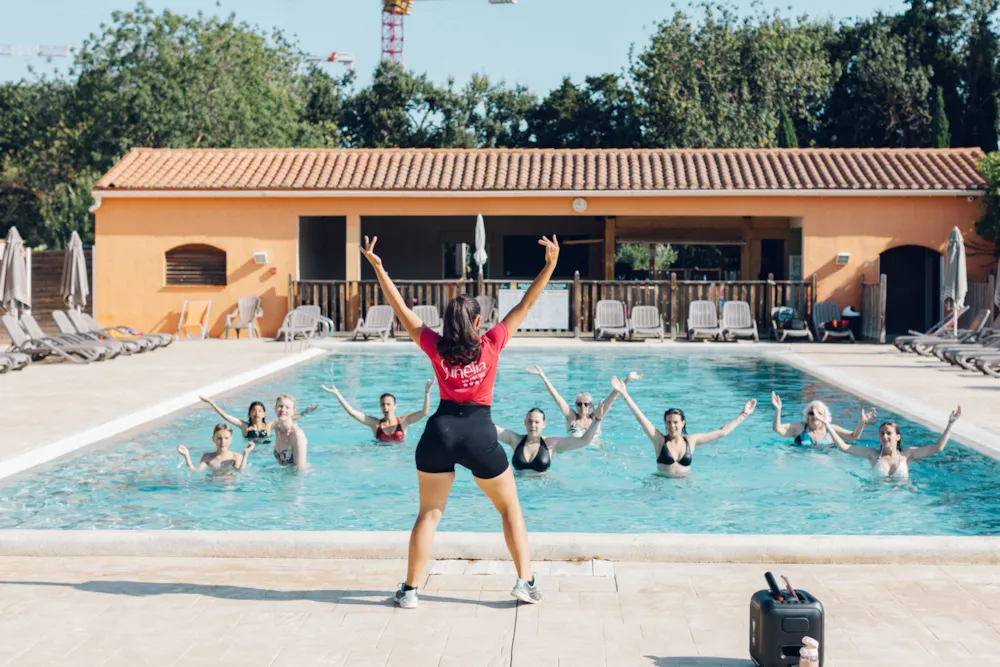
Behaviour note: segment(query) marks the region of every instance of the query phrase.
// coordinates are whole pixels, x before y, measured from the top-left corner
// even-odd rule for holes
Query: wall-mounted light
[[[837,254],[836,259],[836,265],[848,265],[850,258],[850,253],[842,252]]]
[[[573,210],[578,213],[582,213],[586,211],[588,207],[588,203],[586,199],[582,198],[577,198],[573,200],[572,205]]]
[[[254,252],[253,257],[254,263],[258,265],[263,265],[268,263],[268,256],[266,252]]]

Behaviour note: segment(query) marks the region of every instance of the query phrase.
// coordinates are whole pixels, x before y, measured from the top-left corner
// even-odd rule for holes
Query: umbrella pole
[[[478,271],[477,278],[477,296],[484,296],[484,282],[483,275],[482,266],[480,266]]]

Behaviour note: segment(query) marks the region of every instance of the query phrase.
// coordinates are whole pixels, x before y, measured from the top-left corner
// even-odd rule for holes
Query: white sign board
[[[538,300],[528,313],[519,330],[569,330],[569,283],[549,283]],[[520,283],[506,283],[501,285],[498,294],[498,312],[501,320],[520,302],[531,283],[523,282]]]

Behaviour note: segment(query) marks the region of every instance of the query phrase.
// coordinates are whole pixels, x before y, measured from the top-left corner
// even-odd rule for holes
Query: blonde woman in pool
[[[273,453],[280,465],[293,465],[303,469],[307,464],[307,439],[305,433],[295,422],[296,401],[292,396],[285,394],[278,397],[276,401],[275,409],[277,420],[274,425],[275,443]]]
[[[592,423],[595,406],[592,395],[588,392],[579,392],[575,398],[575,409],[570,407],[547,377],[542,369],[537,365],[531,368],[526,369],[527,373],[540,377],[566,421],[566,429],[568,434],[573,437],[580,438],[588,429]],[[604,401],[606,409],[610,408],[617,396],[617,392],[612,391]],[[643,375],[636,372],[630,372],[624,381],[627,385],[630,381],[642,379]],[[600,426],[598,426],[598,435],[600,432]]]
[[[664,415],[665,432],[659,431],[647,418],[629,395],[624,382],[616,377],[611,377],[611,383],[617,393],[619,392],[653,444],[659,474],[670,477],[686,477],[692,464],[695,447],[721,439],[730,433],[753,413],[757,403],[756,399],[749,399],[738,416],[717,430],[705,433],[686,434],[686,419],[683,411],[677,408],[669,408]]]
[[[804,410],[802,421],[787,423],[781,422],[782,401],[776,392],[772,392],[772,404],[775,408],[773,424],[773,430],[780,435],[793,438],[794,445],[810,447],[832,447],[834,443],[830,434],[833,430],[850,442],[859,440],[865,427],[875,418],[876,413],[875,409],[865,410],[862,407],[857,426],[851,431],[832,423],[832,416],[829,408],[824,402],[816,400],[809,403]]]
[[[191,470],[199,472],[207,468],[217,471],[228,469],[234,469],[241,472],[245,470],[251,453],[255,446],[253,442],[248,443],[242,454],[230,451],[230,447],[232,440],[232,429],[227,423],[218,423],[213,430],[213,441],[216,451],[203,453],[197,468],[192,462],[188,448],[183,445],[178,445],[177,450]]]
[[[847,445],[836,430],[831,428],[830,431],[833,442],[840,451],[867,460],[871,465],[873,473],[880,478],[896,478],[903,479],[909,477],[909,464],[913,462],[939,453],[943,451],[950,437],[953,425],[962,416],[960,405],[950,415],[945,429],[934,444],[906,449],[902,449],[902,435],[898,425],[894,422],[886,422],[881,425],[879,431],[880,448]]]
[[[266,416],[266,410],[263,403],[259,401],[252,402],[249,406],[247,420],[242,420],[227,413],[216,403],[211,399],[199,396],[200,399],[214,409],[221,418],[240,429],[244,439],[260,444],[271,444],[271,433],[276,423],[272,421],[268,422]],[[293,417],[297,420],[308,415],[319,408],[318,404],[309,407]]]

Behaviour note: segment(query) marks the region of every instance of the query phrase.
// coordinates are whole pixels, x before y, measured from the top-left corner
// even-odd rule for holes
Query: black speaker
[[[825,647],[824,634],[824,610],[821,602],[806,591],[795,589],[800,600],[785,598],[782,602],[775,599],[769,590],[758,591],[751,597],[749,630],[750,654],[752,661],[761,667],[797,667],[799,663],[799,652],[803,645],[801,640],[807,636],[816,639],[820,645],[819,651],[820,665],[824,664]]]

